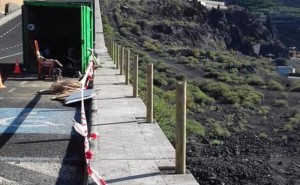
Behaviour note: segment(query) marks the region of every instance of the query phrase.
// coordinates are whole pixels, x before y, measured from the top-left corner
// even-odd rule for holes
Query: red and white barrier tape
[[[90,140],[94,140],[98,138],[99,137],[98,133],[91,133],[88,137],[88,131],[87,122],[84,105],[83,94],[84,90],[88,87],[90,81],[93,80],[93,61],[91,61],[88,67],[84,76],[80,82],[82,84],[81,91],[81,124],[76,122],[73,118],[74,125],[73,126],[76,131],[85,138],[84,141],[85,159],[86,157],[87,169],[88,175],[91,176],[97,185],[107,185],[103,178],[100,177],[96,171],[91,168],[90,163],[94,155],[93,151],[90,150],[89,141]]]

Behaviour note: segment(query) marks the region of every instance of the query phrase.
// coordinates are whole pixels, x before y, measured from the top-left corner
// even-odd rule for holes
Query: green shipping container
[[[63,75],[72,75],[75,70],[84,73],[89,61],[90,51],[94,46],[94,24],[93,1],[83,0],[79,1],[75,0],[72,1],[68,0],[51,0],[43,1],[25,0],[22,8],[23,36],[24,66],[29,72],[37,72],[38,63],[36,59],[36,52],[34,42],[36,39],[38,42],[41,54],[46,58],[58,59],[63,65]]]

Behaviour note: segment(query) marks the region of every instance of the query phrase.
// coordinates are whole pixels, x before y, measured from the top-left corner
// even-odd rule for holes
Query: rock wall
[[[20,6],[23,4],[23,0],[0,0],[0,13],[5,14],[5,10],[6,4],[10,3],[13,4]]]

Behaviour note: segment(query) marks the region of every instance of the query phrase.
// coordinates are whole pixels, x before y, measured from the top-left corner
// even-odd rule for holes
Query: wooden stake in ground
[[[129,76],[130,62],[130,50],[128,47],[127,53],[127,57],[126,64],[125,68],[126,66],[125,73],[125,84],[128,85],[129,85]]]
[[[147,115],[146,122],[149,123],[153,123],[153,64],[149,64],[147,67],[147,103],[146,101],[147,107]]]
[[[134,72],[133,87],[133,97],[138,97],[138,62],[139,58],[138,55],[135,55],[134,64]]]
[[[176,129],[175,127],[176,133],[175,143],[176,153],[176,165],[175,169],[177,174],[185,174],[186,172],[186,82],[181,82],[183,83],[177,83],[176,86]]]

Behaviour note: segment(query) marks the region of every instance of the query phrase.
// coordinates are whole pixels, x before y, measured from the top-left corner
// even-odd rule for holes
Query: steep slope
[[[228,11],[224,11],[216,9],[209,11],[203,6],[195,1],[186,2],[184,1],[141,1],[138,3],[128,3],[119,8],[112,8],[113,14],[113,19],[119,32],[123,36],[130,37],[142,45],[147,42],[153,45],[158,42],[163,44],[155,47],[158,49],[167,50],[178,46],[183,47],[199,47],[208,50],[214,50],[219,51],[228,49],[232,49],[248,55],[263,56],[270,53],[278,57],[283,57],[287,55],[287,51],[285,47],[276,37],[276,32],[270,24],[264,25],[259,21],[245,9],[236,7],[230,7]],[[141,8],[137,10],[136,7],[148,7],[146,8]]]
[[[188,145],[187,156],[188,168],[193,174],[201,185],[221,185],[225,184],[236,185],[296,185],[300,183],[299,153],[298,145],[300,140],[300,99],[299,94],[291,91],[300,91],[300,85],[276,74],[274,64],[270,59],[259,56],[269,52],[277,56],[286,52],[284,45],[277,39],[276,32],[270,23],[265,25],[245,9],[237,7],[232,7],[227,11],[216,10],[208,11],[196,1],[170,0],[159,1],[155,0],[121,0],[109,1],[105,0],[101,2],[104,12],[103,20],[106,37],[128,48],[133,52],[139,54],[140,70],[139,77],[141,97],[145,90],[145,66],[149,63],[154,63],[154,106],[155,118],[158,122],[171,142],[174,137],[174,116],[175,81],[188,80],[187,105],[188,110],[187,117]]]

